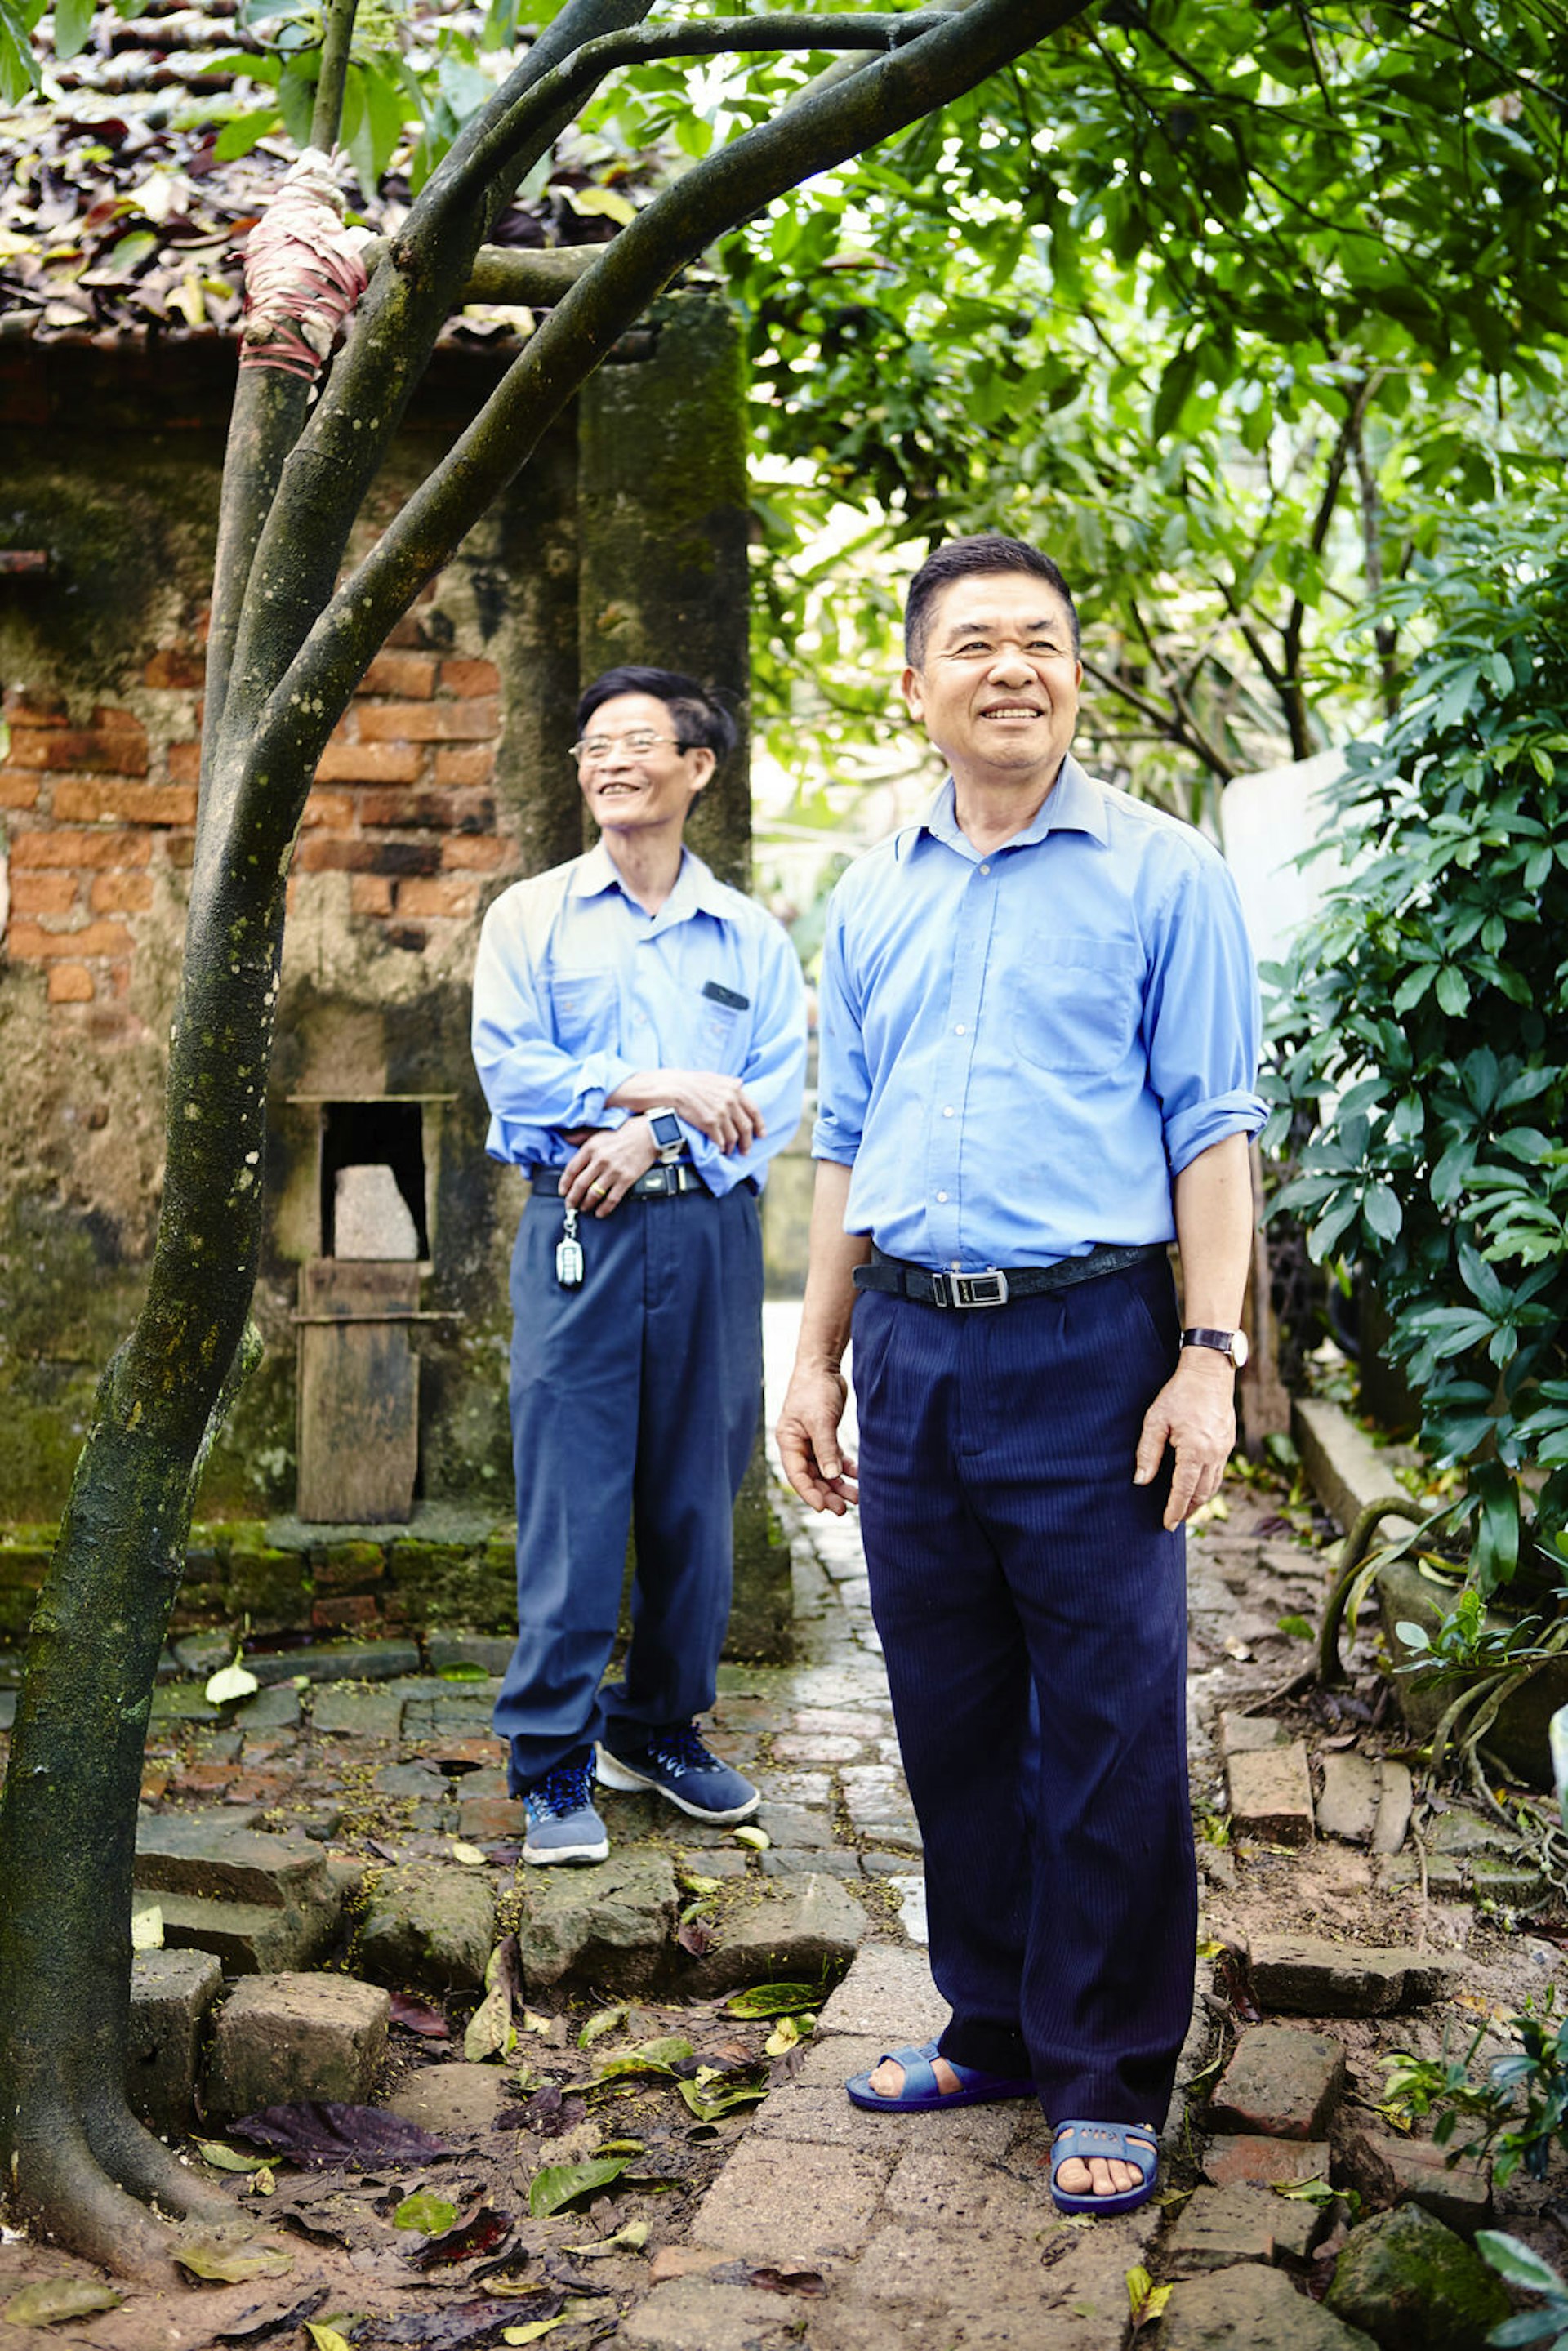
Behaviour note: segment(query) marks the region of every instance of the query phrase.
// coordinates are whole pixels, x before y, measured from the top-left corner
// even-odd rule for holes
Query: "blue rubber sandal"
[[[897,2096],[883,2096],[870,2088],[870,2074],[873,2068],[848,2079],[844,2086],[851,2100],[864,2110],[897,2113],[925,2112],[1035,2095],[1033,2083],[1012,2080],[947,2061],[960,2085],[952,2093],[940,2090],[932,2063],[939,2047],[935,2039],[921,2048],[908,2047],[885,2054],[878,2063],[894,2062],[904,2069],[904,2082]]]
[[[1062,2212],[1111,2214],[1131,2211],[1147,2201],[1155,2189],[1158,2148],[1152,2126],[1066,2120],[1054,2133],[1051,2173],[1051,2193],[1057,2209]],[[1128,2162],[1143,2174],[1139,2183],[1131,2189],[1101,2195],[1069,2191],[1059,2186],[1060,2167],[1073,2158],[1087,2164],[1092,2158]]]

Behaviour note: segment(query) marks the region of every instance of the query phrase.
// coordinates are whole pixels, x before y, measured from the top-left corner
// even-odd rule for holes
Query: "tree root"
[[[78,2119],[68,2110],[58,2107],[31,2116],[14,2137],[13,2200],[20,2212],[52,2241],[120,2277],[168,2288],[179,2284],[166,2231],[141,2202],[114,2182],[95,2157]]]
[[[88,2116],[87,2134],[90,2147],[106,2173],[131,2195],[176,2218],[234,2220],[236,2209],[233,2199],[180,2159],[117,2101],[107,2101]]]

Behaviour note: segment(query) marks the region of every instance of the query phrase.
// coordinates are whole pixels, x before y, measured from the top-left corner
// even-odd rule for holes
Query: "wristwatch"
[[[1238,1372],[1244,1367],[1249,1358],[1249,1347],[1245,1330],[1229,1331],[1203,1327],[1190,1327],[1180,1332],[1181,1347],[1195,1346],[1207,1348],[1228,1356]]]
[[[652,1109],[646,1113],[660,1164],[670,1164],[683,1156],[685,1147],[684,1132],[677,1113],[670,1105]]]

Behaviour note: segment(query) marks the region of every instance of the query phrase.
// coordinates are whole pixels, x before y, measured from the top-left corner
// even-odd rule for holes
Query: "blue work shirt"
[[[839,882],[829,911],[821,992],[821,1083],[812,1155],[852,1166],[845,1229],[869,1235],[884,1253],[929,1267],[1041,1266],[1103,1244],[1165,1243],[1175,1237],[1171,1178],[1212,1144],[1260,1127],[1266,1108],[1254,1089],[1260,1025],[1256,977],[1235,884],[1220,856],[1192,828],[1089,777],[1069,754],[1035,820],[1004,846],[982,854],[958,828],[951,779],[925,815],[867,853]]]
[[[709,1190],[721,1196],[748,1177],[762,1186],[768,1160],[789,1140],[800,1117],[806,1050],[805,990],[798,956],[780,925],[685,849],[674,887],[656,914],[649,914],[628,892],[601,841],[581,858],[512,886],[493,904],[483,924],[474,981],[472,1044],[479,1078],[492,1113],[486,1148],[497,1159],[527,1165],[563,1167],[574,1155],[566,1130],[617,1127],[632,1113],[607,1106],[605,1097],[635,1073],[659,1068],[704,1069],[738,1077],[762,1113],[767,1132],[745,1153],[726,1155],[700,1130],[682,1121],[691,1159]]]

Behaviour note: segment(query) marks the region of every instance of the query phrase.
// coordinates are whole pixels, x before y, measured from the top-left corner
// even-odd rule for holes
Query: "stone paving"
[[[577,1995],[708,1999],[746,1980],[841,1978],[810,2037],[735,2144],[682,2234],[646,2262],[612,2332],[642,2351],[1106,2351],[1129,2340],[1145,2271],[1171,2289],[1157,2338],[1163,2351],[1228,2343],[1351,2351],[1371,2340],[1343,2297],[1319,2302],[1349,2216],[1325,2179],[1377,2206],[1413,2205],[1460,2244],[1492,2211],[1485,2168],[1446,2169],[1429,2142],[1396,2136],[1376,2116],[1381,2055],[1513,2011],[1559,1967],[1556,1948],[1525,1934],[1501,1945],[1464,1899],[1427,1900],[1409,1845],[1412,1774],[1346,1699],[1316,1712],[1260,1704],[1302,1660],[1295,1623],[1319,1607],[1326,1559],[1301,1509],[1281,1520],[1272,1493],[1238,1489],[1191,1544],[1190,1729],[1204,1905],[1198,1994],[1162,2158],[1162,2196],[1135,2216],[1065,2220],[1049,2203],[1047,2126],[1027,2104],[904,2119],[860,2113],[842,2095],[843,2076],[944,2022],[925,1960],[920,1843],[900,1769],[856,1523],[789,1514],[800,1656],[789,1668],[724,1667],[715,1740],[766,1788],[759,1852],[643,1796],[604,1799],[615,1851],[601,1870],[525,1872],[489,1716],[506,1645],[473,1635],[289,1649],[255,1662],[265,1687],[236,1706],[210,1707],[202,1688],[233,1645],[199,1636],[179,1644],[160,1693],[148,1753],[137,1906],[159,1911],[166,1948],[140,1954],[131,2053],[138,2102],[165,2129],[178,2123],[200,2074],[213,2117],[271,2097],[365,2095],[385,2044],[388,1989],[474,2006],[497,1934],[517,1928],[525,1995],[549,2006]],[[1441,1805],[1447,1896],[1465,1896],[1486,1823]],[[351,1977],[300,1975],[345,1938]]]

